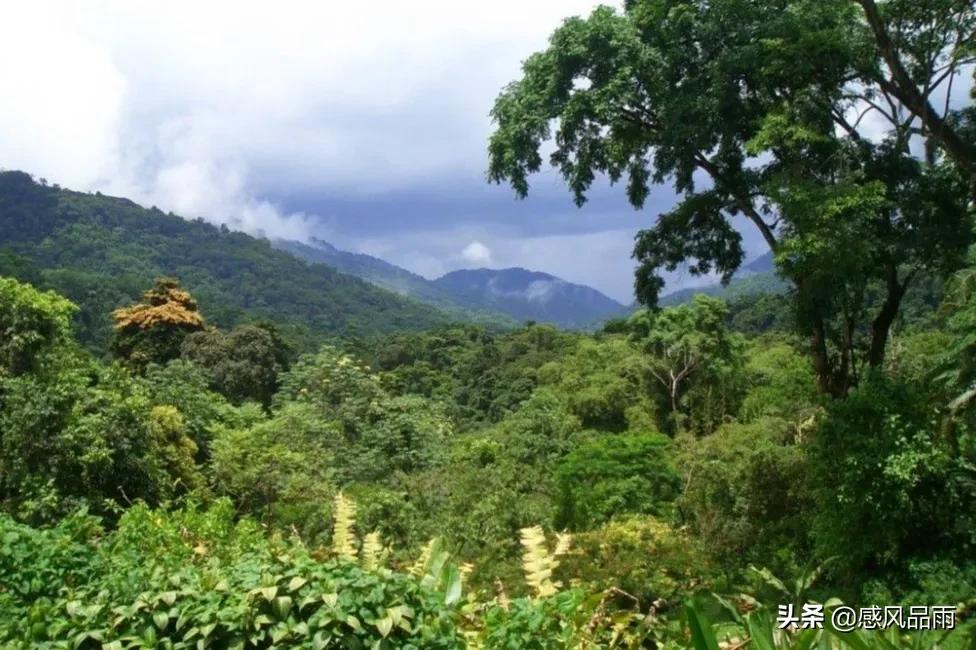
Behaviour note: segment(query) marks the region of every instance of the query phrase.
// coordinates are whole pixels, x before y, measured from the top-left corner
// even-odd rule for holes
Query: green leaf
[[[155,625],[160,631],[165,629],[168,625],[169,621],[169,617],[168,613],[164,612],[155,612],[152,617]]]
[[[375,625],[381,634],[383,638],[386,638],[392,630],[394,623],[391,617],[387,616],[376,621],[375,620]]]
[[[288,596],[280,596],[273,601],[273,608],[277,616],[282,619],[286,617],[291,609],[294,600]]]
[[[687,604],[685,609],[688,624],[691,632],[692,640],[695,650],[719,650],[719,646],[712,630],[706,619],[696,611],[692,604]]]
[[[445,571],[445,578],[444,603],[447,605],[452,605],[460,600],[462,593],[462,579],[458,567],[452,564]]]

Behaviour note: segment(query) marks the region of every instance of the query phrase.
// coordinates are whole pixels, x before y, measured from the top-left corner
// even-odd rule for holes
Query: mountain
[[[425,329],[457,320],[435,308],[385,290],[323,264],[309,264],[284,251],[275,250],[268,241],[196,220],[188,220],[153,208],[148,210],[126,199],[76,192],[36,182],[25,172],[0,172],[0,273],[58,291],[81,306],[75,322],[79,338],[92,348],[105,350],[111,331],[110,310],[135,301],[157,276],[175,276],[196,297],[207,320],[222,327],[263,319],[275,324],[299,350],[312,349],[325,340],[340,338],[367,338],[401,331]]]
[[[356,276],[398,294],[415,298],[433,304],[453,305],[451,298],[444,292],[424,277],[373,256],[340,250],[331,244],[319,239],[313,238],[307,243],[290,240],[273,240],[271,246],[289,252],[309,262],[328,264],[341,272]]]
[[[432,305],[457,320],[474,322],[495,328],[507,328],[517,326],[517,322],[508,315],[483,309],[476,305],[461,305],[447,292],[425,278],[374,256],[340,250],[331,244],[320,239],[312,238],[306,243],[290,240],[273,240],[272,246],[290,253],[308,262],[326,264],[344,273],[358,277],[386,290]]]
[[[519,269],[491,270],[485,269],[456,271],[432,281],[376,257],[343,251],[325,241],[313,239],[306,243],[281,240],[273,242],[274,246],[308,261],[326,263],[345,273],[357,276],[385,289],[431,304],[451,315],[464,315],[466,319],[500,325],[513,325],[526,320],[548,322],[568,328],[587,328],[598,324],[603,320],[626,313],[627,308],[592,288],[573,284],[547,274]]]
[[[602,321],[628,313],[628,308],[591,287],[574,284],[548,274],[519,268],[499,269],[456,270],[435,280],[434,284],[448,293],[457,303],[501,311],[520,321],[529,320],[553,323],[567,328],[587,328],[599,325]]]
[[[769,251],[764,254],[754,259],[740,268],[736,275],[740,275],[763,273],[772,272],[775,268],[774,257],[772,251]]]
[[[659,300],[659,305],[663,307],[678,305],[690,301],[693,296],[700,293],[732,300],[741,296],[763,294],[784,294],[788,288],[788,283],[776,274],[772,253],[768,252],[743,265],[734,275],[728,285],[723,285],[719,282],[704,286],[681,289],[663,296]]]

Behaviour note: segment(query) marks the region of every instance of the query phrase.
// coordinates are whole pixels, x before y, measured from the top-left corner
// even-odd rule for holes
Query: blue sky
[[[274,3],[96,0],[87,3],[33,2],[6,9],[0,28],[0,80],[5,92],[0,108],[0,167],[22,169],[72,188],[119,194],[187,216],[228,223],[246,231],[293,238],[319,236],[343,248],[376,255],[431,278],[456,268],[524,266],[594,286],[622,302],[631,300],[632,263],[629,257],[634,234],[675,202],[667,188],[657,190],[640,213],[625,203],[621,188],[596,187],[587,206],[578,210],[555,172],[539,174],[526,201],[516,201],[510,189],[484,183],[489,108],[502,86],[517,77],[521,60],[545,45],[548,35],[567,16],[589,12],[596,3],[580,0],[497,0],[490,3],[429,1],[356,3],[283,1]],[[749,252],[761,253],[759,243],[746,229]],[[678,274],[675,287],[691,280]]]

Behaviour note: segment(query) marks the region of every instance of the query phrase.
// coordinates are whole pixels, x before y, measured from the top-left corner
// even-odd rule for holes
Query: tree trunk
[[[880,367],[884,361],[891,326],[897,316],[901,302],[912,276],[907,277],[903,284],[899,283],[896,269],[891,263],[885,266],[887,288],[886,299],[872,323],[870,348],[868,358],[869,365],[873,368]]]
[[[852,348],[854,323],[851,319],[846,319],[842,348],[839,359],[831,356],[827,345],[826,328],[822,318],[818,313],[813,319],[810,336],[811,348],[814,370],[818,392],[837,398],[845,397],[852,386]]]

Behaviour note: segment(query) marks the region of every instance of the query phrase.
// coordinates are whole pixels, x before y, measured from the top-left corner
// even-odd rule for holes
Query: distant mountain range
[[[308,262],[326,264],[341,272],[358,277],[375,285],[404,296],[408,296],[427,303],[446,308],[458,307],[450,294],[423,277],[379,258],[368,255],[340,250],[331,244],[313,237],[306,243],[290,240],[276,240],[272,242],[273,247],[286,251]]]
[[[306,243],[279,240],[273,245],[310,262],[327,264],[342,272],[357,276],[383,288],[435,306],[448,313],[461,309],[477,318],[490,321],[500,318],[513,322],[535,321],[555,324],[565,328],[584,329],[598,326],[607,319],[628,314],[631,309],[590,287],[574,284],[549,274],[520,268],[460,270],[449,273],[435,280],[430,280],[373,256],[343,251],[324,241],[313,239]]]
[[[769,252],[744,265],[737,271],[728,285],[723,285],[719,282],[705,286],[685,288],[662,296],[659,300],[659,304],[663,307],[673,306],[690,301],[695,294],[705,294],[722,298],[726,300],[732,300],[739,296],[764,293],[769,294],[781,294],[786,292],[789,286],[787,282],[778,276],[775,272],[773,254]]]
[[[444,289],[459,303],[470,307],[479,306],[503,312],[521,321],[530,320],[555,323],[568,328],[587,328],[596,326],[609,318],[624,316],[630,311],[627,307],[590,287],[571,283],[546,273],[517,268],[496,270],[483,268],[472,270],[460,270],[449,273],[434,281],[435,285]]]
[[[112,333],[111,310],[135,301],[157,276],[175,276],[195,296],[208,323],[224,327],[256,321],[272,322],[300,350],[313,350],[327,340],[363,340],[404,331],[427,329],[461,320],[429,305],[388,291],[326,265],[310,265],[286,252],[272,249],[268,241],[220,227],[142,207],[127,199],[71,191],[40,183],[24,172],[0,172],[0,273],[65,295],[81,307],[74,321],[79,340],[94,350],[106,351]]]
[[[454,271],[434,280],[430,280],[377,257],[340,250],[328,242],[313,238],[306,243],[284,240],[276,240],[273,245],[311,263],[322,263],[393,292],[434,306],[448,314],[491,324],[510,325],[526,321],[547,322],[571,329],[587,329],[599,327],[605,320],[626,316],[638,308],[637,304],[625,305],[588,286],[575,284],[546,273],[519,268],[497,269],[470,269]],[[661,297],[659,304],[664,307],[677,305],[689,301],[695,294],[702,293],[731,300],[740,295],[763,293],[784,293],[789,285],[775,274],[772,253],[766,253],[741,267],[727,286],[719,283],[677,290]]]
[[[511,326],[524,321],[544,322],[575,329],[597,328],[607,319],[629,315],[636,306],[624,305],[590,287],[575,284],[546,273],[519,268],[458,270],[432,281],[376,257],[343,251],[322,240],[269,242],[213,225],[142,207],[127,199],[76,192],[40,183],[24,172],[0,172],[0,275],[9,275],[64,294],[81,306],[76,322],[80,339],[92,348],[105,350],[111,331],[110,310],[135,300],[160,275],[176,276],[198,299],[208,320],[223,327],[258,320],[275,322],[300,349],[313,349],[323,341],[349,337],[362,340],[399,331],[424,329],[452,322],[475,322],[497,326]],[[770,256],[747,264],[730,285],[682,290],[662,298],[662,305],[677,304],[700,292],[729,296],[734,291],[783,291],[786,285],[773,274]]]

